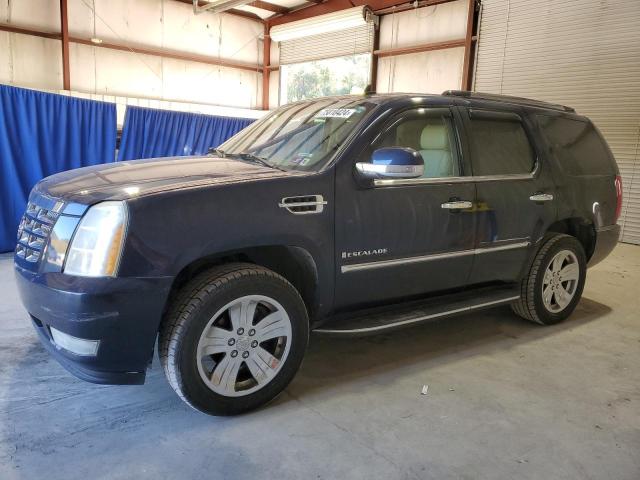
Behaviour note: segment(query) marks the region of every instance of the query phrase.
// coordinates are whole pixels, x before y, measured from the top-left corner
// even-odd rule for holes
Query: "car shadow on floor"
[[[274,404],[283,404],[326,389],[334,389],[344,384],[399,370],[407,374],[476,355],[486,355],[494,351],[537,340],[600,319],[612,310],[605,305],[588,299],[583,299],[570,319],[558,325],[545,327],[520,319],[507,307],[443,319],[383,334],[360,337],[349,337],[312,334],[303,366],[287,389],[288,395],[281,395]],[[35,332],[25,329],[25,341],[0,342],[0,374],[3,378],[0,412],[11,425],[25,413],[35,422],[44,421],[54,409],[59,418],[74,414],[81,408],[88,417],[95,413],[93,421],[115,428],[132,428],[146,416],[152,416],[191,412],[171,390],[155,356],[144,386],[106,386],[90,384],[77,379],[63,369],[40,345]],[[80,417],[75,417],[78,429],[87,427]]]
[[[47,458],[88,442],[92,444],[100,439],[116,451],[120,448],[118,439],[128,432],[132,434],[143,432],[150,442],[165,435],[168,428],[176,436],[213,427],[218,431],[238,424],[235,418],[208,417],[195,412],[183,403],[168,385],[156,357],[145,386],[105,386],[89,384],[75,378],[54,361],[39,343],[35,332],[27,328],[20,328],[18,334],[0,339],[0,462],[16,473],[33,464],[35,458]],[[477,355],[487,355],[579,327],[602,318],[612,310],[607,306],[584,298],[570,319],[559,325],[544,327],[527,322],[514,315],[509,308],[501,308],[445,319],[379,335],[363,337],[343,337],[312,334],[308,351],[303,366],[285,392],[272,403],[248,415],[249,421],[268,422],[274,416],[278,418],[308,400],[321,400],[324,395],[334,396],[337,391],[351,391],[367,382],[384,383]],[[26,472],[22,478],[34,478]],[[124,442],[121,448],[129,449]]]
[[[297,399],[322,389],[333,388],[345,382],[352,382],[398,369],[404,372],[420,371],[450,362],[477,355],[486,355],[498,350],[506,350],[523,343],[535,341],[597,320],[605,316],[611,311],[610,307],[584,297],[570,318],[557,325],[543,326],[522,319],[514,314],[509,307],[501,307],[464,315],[451,317],[416,325],[411,327],[372,336],[353,337],[312,333],[308,350],[302,367],[288,390]]]

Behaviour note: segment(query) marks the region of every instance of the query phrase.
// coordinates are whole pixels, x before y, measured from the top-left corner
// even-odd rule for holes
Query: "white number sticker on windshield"
[[[318,118],[348,118],[353,115],[357,111],[354,109],[323,109],[313,117]]]

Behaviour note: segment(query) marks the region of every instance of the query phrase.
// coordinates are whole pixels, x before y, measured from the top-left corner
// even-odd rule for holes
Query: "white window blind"
[[[374,22],[369,22],[364,25],[324,34],[305,37],[280,42],[280,64],[285,65],[365,53],[373,51],[374,27]]]

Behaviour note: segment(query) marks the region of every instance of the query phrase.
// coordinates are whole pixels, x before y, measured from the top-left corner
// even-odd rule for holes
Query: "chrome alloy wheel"
[[[241,297],[227,304],[212,317],[202,332],[197,348],[197,362],[199,374],[206,385],[217,394],[229,397],[236,397],[250,394],[267,385],[277,374],[288,356],[292,339],[292,330],[290,318],[283,307],[274,299],[259,295],[250,295]]]
[[[574,297],[578,287],[580,271],[577,257],[571,250],[560,250],[552,259],[545,271],[542,284],[542,299],[545,307],[549,312],[558,313],[565,309]]]

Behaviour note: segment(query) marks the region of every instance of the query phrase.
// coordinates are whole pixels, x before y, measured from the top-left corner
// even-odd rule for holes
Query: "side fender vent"
[[[287,209],[291,213],[298,215],[321,213],[327,203],[324,199],[322,195],[303,195],[305,196],[284,197],[279,204],[279,207]]]

